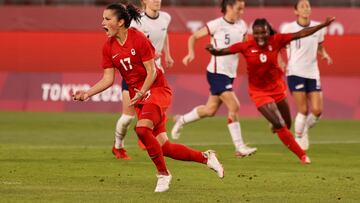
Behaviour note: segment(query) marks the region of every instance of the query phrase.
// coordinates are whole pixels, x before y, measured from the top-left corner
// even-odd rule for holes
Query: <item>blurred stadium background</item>
[[[100,63],[101,59],[101,48],[106,38],[101,28],[102,10],[105,4],[112,2],[108,0],[0,0],[0,110],[13,111],[54,111],[58,112],[79,111],[120,112],[120,76],[112,89],[84,104],[73,103],[68,93],[72,88],[87,86],[94,83],[101,75]],[[334,59],[334,65],[328,66],[322,62],[320,64],[325,100],[324,118],[333,118],[360,119],[360,93],[357,89],[360,85],[360,62],[357,57],[360,52],[360,22],[355,19],[360,19],[360,0],[313,0],[312,19],[322,21],[327,16],[336,16],[338,20],[329,27],[325,43],[327,49]],[[182,65],[181,60],[186,52],[186,43],[190,33],[202,26],[209,20],[221,15],[217,0],[163,0],[163,10],[171,13],[172,19],[169,30],[171,51],[175,61],[175,67],[167,71],[167,77],[175,93],[174,100],[170,113],[174,114],[188,111],[192,106],[205,102],[208,95],[208,87],[205,76],[205,70],[210,56],[203,49],[208,40],[202,40],[197,46],[197,53],[195,61],[188,68]],[[295,20],[293,9],[294,0],[256,0],[248,1],[244,16],[245,21],[250,25],[256,17],[266,17],[278,30],[283,23]],[[235,84],[235,90],[239,96],[242,104],[241,115],[248,117],[257,117],[258,113],[248,97],[247,90],[244,59],[240,61],[240,75]],[[295,103],[290,102],[293,109]]]

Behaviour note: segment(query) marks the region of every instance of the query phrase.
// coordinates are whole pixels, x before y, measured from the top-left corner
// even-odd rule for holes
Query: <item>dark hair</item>
[[[299,3],[302,1],[305,1],[303,0],[297,0],[297,1],[294,5],[294,9],[297,10],[298,8]],[[310,0],[306,0],[308,1]]]
[[[226,7],[229,5],[233,5],[238,1],[242,2],[245,0],[222,0],[221,3],[221,11],[224,15],[226,12]]]
[[[122,1],[125,3],[117,3],[111,4],[106,7],[107,10],[112,10],[117,17],[118,20],[123,19],[125,22],[125,26],[127,29],[130,25],[132,20],[134,20],[139,23],[140,21],[141,16],[140,11],[139,9],[130,3],[127,3],[127,1]]]
[[[275,29],[273,29],[269,22],[268,23],[267,19],[263,18],[257,18],[253,24],[252,28],[254,31],[254,27],[257,26],[267,26],[269,30],[271,36],[272,35],[273,35],[277,33]]]

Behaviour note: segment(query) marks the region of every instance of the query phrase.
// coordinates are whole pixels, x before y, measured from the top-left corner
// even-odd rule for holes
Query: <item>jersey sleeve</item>
[[[288,28],[289,25],[287,24],[283,24],[285,25],[281,26],[280,31],[280,33],[289,33]]]
[[[280,47],[283,47],[290,43],[293,39],[293,35],[292,33],[288,33],[286,34],[276,34],[275,38],[278,43],[279,43]]]
[[[103,69],[111,68],[115,67],[112,61],[111,52],[110,40],[109,40],[104,44],[103,48],[102,65]]]
[[[209,21],[206,25],[207,30],[208,28],[209,35],[213,35],[215,32],[218,26],[219,22],[216,18],[215,20]]]
[[[143,33],[141,36],[139,33],[138,44],[141,46],[138,46],[138,48],[140,55],[142,61],[144,62],[155,58],[155,49],[149,39],[144,36]]]
[[[166,20],[167,26],[166,24],[167,28],[171,22],[172,19],[170,14],[166,12],[162,11],[162,13],[164,16],[164,17]]]
[[[230,53],[235,54],[235,53],[239,53],[243,52],[246,48],[246,43],[242,42],[238,42],[240,43],[236,43],[232,45],[228,48],[230,52]]]

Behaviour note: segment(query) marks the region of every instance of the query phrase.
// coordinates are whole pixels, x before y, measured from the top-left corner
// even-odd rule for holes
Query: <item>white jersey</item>
[[[167,13],[162,11],[160,11],[158,16],[155,18],[150,17],[144,13],[141,14],[142,16],[139,23],[134,22],[136,21],[132,21],[131,25],[129,26],[134,27],[145,34],[150,40],[155,48],[156,54],[161,54],[161,53],[163,49],[165,38],[167,34],[167,30],[171,20],[171,16]],[[157,65],[157,66],[161,67],[161,60],[160,58],[155,61]]]
[[[236,43],[244,41],[244,36],[247,32],[247,27],[246,23],[242,20],[240,20],[234,23],[230,23],[226,21],[223,17],[207,22],[206,26],[211,37],[211,44],[216,48],[225,48],[230,46]],[[238,54],[231,54],[233,55],[221,56],[212,56],[210,62],[207,67],[207,71],[214,73],[222,74],[226,75],[231,78],[235,78],[237,74],[237,71],[239,56]]]
[[[306,78],[315,79],[319,79],[320,76],[317,59],[318,44],[324,41],[325,30],[323,29],[313,34],[304,38],[292,41],[288,46],[287,49],[288,62],[287,69],[287,75],[292,75]],[[305,28],[297,23],[297,21],[294,21],[283,26],[281,30],[282,33],[290,33],[297,32]],[[319,22],[311,21],[309,26],[311,27],[320,24]]]

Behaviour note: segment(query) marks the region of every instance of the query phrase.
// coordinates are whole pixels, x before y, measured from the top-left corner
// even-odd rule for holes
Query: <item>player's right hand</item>
[[[73,100],[78,101],[84,101],[88,99],[89,97],[89,96],[86,91],[80,90],[72,94]]]
[[[193,54],[189,54],[185,56],[182,61],[185,66],[187,66],[190,62],[194,60],[194,58],[195,58]]]

